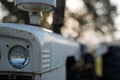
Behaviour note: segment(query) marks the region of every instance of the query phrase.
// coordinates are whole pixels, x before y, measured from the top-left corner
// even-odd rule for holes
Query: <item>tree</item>
[[[0,2],[2,3],[9,12],[9,15],[5,17],[4,16],[3,22],[7,22],[18,23],[24,23],[28,24],[29,22],[28,13],[20,10],[15,7],[14,8],[14,3],[13,2],[9,2],[9,0],[1,0]]]
[[[46,21],[47,16],[48,18],[50,13],[46,13],[42,14],[44,15],[41,25],[45,26],[47,28],[53,29],[55,32],[60,33],[67,37],[72,38],[73,38],[78,41],[81,41],[86,34],[84,33],[89,32],[93,32],[93,34],[97,34],[103,37],[104,36],[111,35],[109,36],[114,37],[113,34],[116,29],[115,30],[113,16],[114,15],[116,14],[116,7],[111,5],[110,1],[108,0],[74,0],[57,0],[57,8],[52,12],[53,16],[53,22],[54,23],[50,24]],[[0,2],[3,4],[10,13],[7,17],[5,17],[3,21],[6,22],[13,22],[17,23],[20,22],[24,23],[29,24],[29,20],[28,13],[17,9],[17,8],[14,7],[14,3],[9,2],[6,0],[1,0]],[[11,20],[11,16],[12,18],[16,18],[16,20]],[[93,36],[92,36],[93,38],[95,37]],[[64,3],[66,4],[63,4]]]

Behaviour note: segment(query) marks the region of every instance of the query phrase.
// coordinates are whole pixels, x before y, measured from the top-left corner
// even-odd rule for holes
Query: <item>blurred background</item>
[[[111,41],[120,39],[120,26],[119,28],[120,20],[120,1],[118,0],[66,0],[65,8],[64,21],[64,25],[63,25],[59,28],[61,32],[61,34],[68,38],[74,39],[79,42],[88,45],[97,45],[101,42],[109,42]],[[28,13],[17,9],[18,8],[14,7],[14,0],[0,0],[0,23],[6,22],[9,23],[22,23],[29,24],[29,20]],[[53,29],[52,22],[52,16],[53,12],[48,12],[50,13],[43,13],[43,17],[42,19],[41,26],[46,28],[49,29]],[[63,4],[61,3],[60,3],[61,5]]]

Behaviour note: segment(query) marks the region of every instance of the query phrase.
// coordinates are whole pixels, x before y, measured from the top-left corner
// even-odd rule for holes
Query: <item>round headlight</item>
[[[19,69],[23,68],[28,64],[29,60],[29,53],[28,52],[24,47],[20,46],[16,46],[12,48],[11,49],[9,53],[9,54],[8,58],[9,56],[9,61],[12,66]]]

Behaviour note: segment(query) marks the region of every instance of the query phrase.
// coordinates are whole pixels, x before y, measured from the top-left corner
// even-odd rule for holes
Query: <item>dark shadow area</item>
[[[118,46],[111,46],[110,45],[109,50],[103,57],[103,79],[101,80],[120,80],[120,47]]]

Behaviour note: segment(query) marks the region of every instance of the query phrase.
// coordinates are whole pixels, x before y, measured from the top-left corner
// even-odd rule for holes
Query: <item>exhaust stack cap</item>
[[[39,12],[43,11],[44,12],[53,10],[56,6],[56,0],[15,0],[15,6],[20,9],[25,11],[32,12]]]

